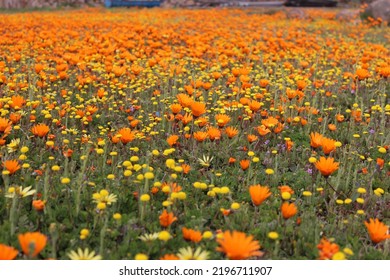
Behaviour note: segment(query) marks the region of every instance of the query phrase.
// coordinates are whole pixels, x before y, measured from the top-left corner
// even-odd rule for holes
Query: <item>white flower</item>
[[[89,249],[87,248],[83,250],[80,247],[79,249],[78,247],[77,252],[72,250],[71,252],[67,254],[70,259],[73,260],[100,260],[103,258],[99,255],[96,255],[94,251],[89,252]]]
[[[6,193],[5,197],[10,198],[16,197],[14,196],[17,195],[18,195],[23,198],[34,194],[36,193],[36,190],[31,190],[32,186],[31,186],[24,188],[20,186],[21,187],[9,187],[7,194]]]
[[[201,165],[205,167],[209,167],[211,164],[212,159],[213,161],[213,157],[203,155],[203,159],[198,158],[198,160]]]

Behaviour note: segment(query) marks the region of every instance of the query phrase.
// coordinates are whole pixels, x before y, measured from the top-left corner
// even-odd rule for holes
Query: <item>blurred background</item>
[[[150,0],[141,1],[123,0],[110,0],[112,1],[104,0],[0,0],[0,8],[16,9],[27,8],[51,8],[68,7],[91,6],[116,6],[129,4],[130,5],[134,5],[134,3],[138,3],[138,5],[153,6],[157,3],[163,7],[198,7],[221,6],[262,6],[271,5],[310,6],[343,6],[348,5],[353,6],[357,6],[363,3],[367,3],[374,2],[371,0],[280,0],[248,0],[244,1],[232,0],[164,0],[160,1]],[[155,2],[152,4],[146,2],[148,2]]]

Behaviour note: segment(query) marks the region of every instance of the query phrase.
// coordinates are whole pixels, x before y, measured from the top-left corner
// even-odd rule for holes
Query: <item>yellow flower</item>
[[[145,178],[149,180],[153,179],[154,178],[154,174],[151,172],[146,172],[144,175]]]
[[[346,258],[345,254],[342,252],[338,252],[336,253],[332,256],[332,260],[345,260]]]
[[[135,162],[139,161],[139,157],[137,156],[132,156],[130,159],[131,162]]]
[[[116,220],[120,220],[122,217],[123,216],[119,213],[115,213],[114,215],[113,213],[113,218]]]
[[[267,175],[271,175],[274,174],[274,170],[272,169],[266,169],[265,172]]]
[[[150,195],[148,194],[144,194],[140,196],[140,200],[143,202],[148,202],[150,199]]]
[[[87,236],[91,233],[90,232],[89,230],[84,228],[84,230],[83,228],[80,232],[80,235]]]
[[[62,178],[61,181],[62,184],[66,184],[70,183],[70,179],[66,177],[64,178]]]
[[[181,200],[185,200],[187,197],[187,196],[185,192],[178,192],[177,194],[177,198]]]
[[[303,194],[303,196],[307,197],[312,196],[312,193],[309,191],[305,191],[301,194]]]
[[[125,177],[128,177],[132,175],[132,171],[130,170],[125,170],[123,174]]]
[[[352,199],[348,198],[344,200],[345,205],[346,204],[350,204],[352,201]]]
[[[161,231],[158,235],[158,239],[163,241],[167,241],[172,238],[171,234],[167,231]]]
[[[238,210],[240,208],[240,204],[236,202],[235,202],[231,204],[231,209],[236,210]]]
[[[204,240],[205,239],[211,239],[213,237],[213,233],[210,231],[205,231],[202,236]]]
[[[60,166],[57,165],[53,165],[55,166],[52,166],[51,170],[52,168],[52,171],[59,171],[60,170]]]
[[[106,203],[102,202],[99,202],[97,205],[97,209],[102,210],[106,209]]]
[[[281,195],[283,200],[289,200],[291,198],[291,194],[288,192],[283,192]]]
[[[220,193],[223,194],[227,194],[231,191],[230,190],[227,186],[224,186],[220,188]]]
[[[378,188],[374,190],[374,193],[375,195],[380,197],[381,196],[384,194],[384,190],[382,188]]]
[[[145,254],[139,253],[135,255],[135,260],[147,260],[150,258]]]
[[[344,248],[343,251],[345,254],[352,256],[354,255],[353,251],[349,248]]]
[[[275,240],[279,238],[279,234],[276,232],[269,232],[268,235],[269,238],[273,240]]]
[[[362,198],[357,198],[356,200],[359,204],[363,204],[364,203],[364,199]]]
[[[314,163],[318,160],[314,157],[310,157],[309,160],[310,163]]]
[[[174,169],[175,167],[175,160],[173,159],[167,159],[166,162],[166,166],[171,169]]]
[[[365,194],[366,193],[366,189],[361,187],[357,189],[357,192],[361,194]]]

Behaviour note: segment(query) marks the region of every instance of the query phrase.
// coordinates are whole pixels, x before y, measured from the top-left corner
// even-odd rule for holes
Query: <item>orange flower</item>
[[[369,234],[370,238],[375,244],[383,241],[387,239],[390,239],[389,229],[388,228],[384,223],[380,222],[377,218],[375,219],[370,218],[369,222],[366,221],[364,222]]]
[[[4,163],[3,161],[3,165],[5,168],[9,173],[10,174],[12,174],[19,170],[22,167],[18,164],[20,163],[16,160],[6,160]]]
[[[17,256],[18,252],[16,249],[10,246],[4,245],[5,244],[0,244],[0,260],[13,260]]]
[[[194,132],[193,135],[196,140],[196,141],[201,142],[202,142],[206,139],[208,138],[208,133],[206,132],[200,131],[196,131],[198,132]]]
[[[177,220],[177,219],[172,212],[170,212],[168,213],[164,208],[164,210],[160,216],[159,217],[160,225],[163,227],[167,227]]]
[[[287,140],[285,143],[287,151],[291,151],[292,148],[294,144],[294,142],[290,140]]]
[[[255,206],[259,206],[261,204],[272,194],[269,190],[269,188],[268,186],[264,186],[264,187],[258,184],[259,185],[253,185],[249,187],[249,191],[251,198],[252,201]]]
[[[46,246],[47,238],[45,235],[38,232],[28,232],[24,234],[19,234],[18,237],[19,242],[24,254],[30,257],[34,257],[38,255],[45,247]]]
[[[9,117],[12,123],[15,124],[19,122],[22,116],[20,113],[16,113],[14,112],[12,113],[11,113]]]
[[[16,110],[18,110],[22,108],[25,105],[26,101],[23,96],[17,95],[15,95],[11,97],[11,101],[10,106],[11,107]]]
[[[188,174],[189,173],[191,169],[190,165],[186,164],[182,164],[181,166],[183,170],[184,175],[185,174]]]
[[[326,238],[322,238],[320,242],[317,246],[317,247],[319,250],[319,259],[322,260],[328,260],[332,259],[333,255],[338,252],[339,252],[339,247],[336,243],[332,243],[327,240]]]
[[[270,80],[265,79],[261,79],[259,82],[260,87],[264,88],[268,86],[270,82],[268,81]]]
[[[325,155],[328,155],[336,149],[335,142],[336,144],[336,141],[332,139],[324,137],[323,136],[321,143],[323,151]]]
[[[383,169],[384,165],[384,159],[380,158],[377,158],[376,162],[377,166],[381,169]]]
[[[359,80],[362,80],[367,78],[370,77],[370,72],[368,70],[360,68],[361,69],[357,69],[356,71],[356,75]]]
[[[134,140],[135,138],[135,133],[133,130],[132,132],[130,128],[123,128],[119,130],[117,135],[120,135],[120,141],[124,144],[126,144]]]
[[[320,147],[322,144],[322,140],[324,137],[320,134],[316,132],[315,132],[310,134],[310,143],[311,147],[316,148]]]
[[[262,124],[267,128],[271,128],[275,126],[279,123],[278,119],[277,119],[273,117],[268,117],[268,118],[261,121]]]
[[[206,104],[201,102],[192,102],[190,108],[191,106],[192,115],[196,117],[200,117],[202,114],[206,113]]]
[[[49,131],[49,127],[47,125],[43,124],[36,124],[38,125],[34,125],[31,130],[34,135],[37,136],[41,138],[45,137],[48,133]]]
[[[176,95],[176,96],[179,102],[182,107],[190,107],[190,105],[194,102],[192,98],[188,95],[183,93],[179,94]]]
[[[224,127],[230,120],[231,119],[228,115],[222,114],[218,114],[215,116],[216,122],[217,120],[217,125],[220,127]]]
[[[73,153],[73,150],[71,149],[66,149],[68,150],[64,150],[63,153],[64,157],[69,158],[71,158]]]
[[[0,133],[1,131],[4,135],[8,135],[10,132],[12,128],[12,122],[9,120],[5,118],[0,117]]]
[[[198,125],[199,127],[203,127],[208,124],[208,119],[204,117],[199,117],[197,120]]]
[[[329,124],[328,127],[329,130],[332,131],[336,131],[337,129],[337,128],[335,124]]]
[[[38,211],[42,211],[43,210],[45,206],[45,202],[41,200],[33,200],[32,203],[33,208]]]
[[[339,114],[336,115],[336,120],[339,122],[343,122],[345,118],[343,115]]]
[[[159,259],[161,260],[179,260],[179,257],[175,256],[177,255],[171,254],[166,254]]]
[[[264,254],[260,250],[260,245],[258,241],[254,240],[252,235],[247,236],[244,232],[234,231],[233,232],[229,231],[225,231],[222,237],[217,239],[219,246],[216,250],[224,253],[229,259],[234,260],[238,260],[247,259],[253,257],[260,257]]]
[[[250,160],[246,159],[244,159],[240,161],[240,166],[244,171],[249,168],[250,164]]]
[[[297,86],[299,90],[304,90],[302,89],[306,88],[307,84],[304,80],[299,80],[295,83],[297,83]]]
[[[230,157],[228,161],[229,164],[234,164],[236,161],[236,159],[232,157]]]
[[[284,186],[279,186],[278,189],[279,189],[281,194],[285,192],[287,192],[291,194],[291,195],[294,194],[294,190],[290,187],[287,185],[282,185]]]
[[[258,133],[262,136],[264,136],[271,132],[272,131],[268,129],[265,125],[260,125],[262,126],[258,126],[257,129]]]
[[[172,146],[176,145],[179,138],[179,136],[177,135],[172,135],[167,138],[167,142],[169,145],[169,146],[173,147]]]
[[[339,167],[339,163],[338,162],[334,162],[334,158],[330,158],[320,157],[320,160],[316,162],[315,163],[315,167],[320,171],[322,175],[326,178],[336,171]]]
[[[225,132],[229,139],[230,139],[237,135],[239,131],[235,128],[230,126],[225,128]]]
[[[258,140],[258,137],[257,136],[252,134],[248,134],[247,137],[248,142],[251,143],[252,143]]]
[[[295,204],[293,203],[284,202],[281,207],[281,209],[282,215],[284,219],[288,219],[296,215],[296,214],[298,210]]]
[[[253,111],[254,112],[260,111],[258,110],[261,108],[262,104],[260,102],[253,100],[249,103],[249,109]]]
[[[173,114],[177,114],[178,113],[182,110],[182,106],[179,104],[172,104],[170,107],[171,110]]]
[[[213,127],[209,127],[208,131],[207,131],[209,139],[212,141],[215,140],[219,140],[221,137],[221,131],[217,128]]]
[[[185,125],[186,125],[192,121],[193,120],[193,116],[191,114],[187,113],[182,117],[181,122]]]
[[[201,241],[202,239],[202,233],[199,231],[191,229],[189,229],[185,227],[182,228],[183,237],[185,240],[190,241],[197,243]]]

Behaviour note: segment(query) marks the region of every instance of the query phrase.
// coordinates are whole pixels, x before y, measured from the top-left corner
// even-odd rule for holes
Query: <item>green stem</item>
[[[11,233],[11,237],[12,236],[15,234],[17,218],[16,217],[16,212],[18,201],[17,193],[16,195],[15,193],[13,199],[12,197],[12,202],[10,214]]]
[[[104,241],[105,235],[107,231],[108,221],[108,216],[105,212],[104,215],[105,213],[104,224],[100,232],[100,246],[99,253],[102,257],[103,255],[104,245]]]

